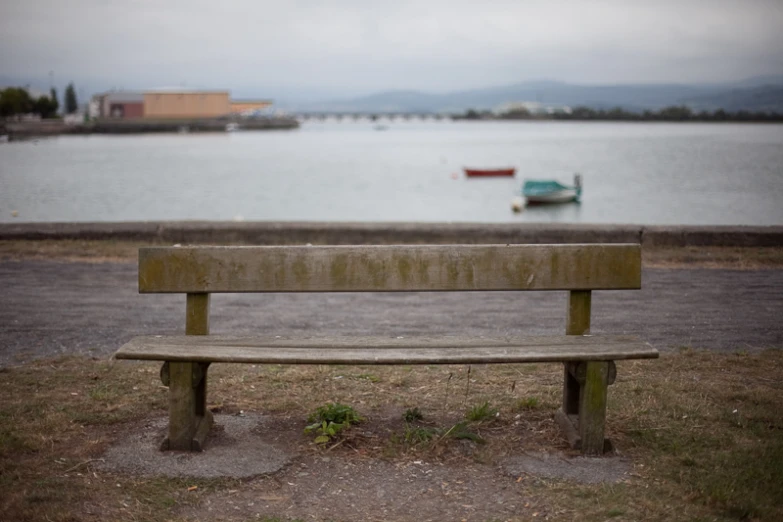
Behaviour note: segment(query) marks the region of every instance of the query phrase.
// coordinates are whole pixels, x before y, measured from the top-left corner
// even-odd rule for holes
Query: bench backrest
[[[541,245],[466,245],[316,246],[147,247],[139,249],[139,292],[144,293],[187,293],[191,294],[257,292],[354,292],[551,290],[598,290],[637,289],[641,287],[641,253],[639,244],[547,244]]]

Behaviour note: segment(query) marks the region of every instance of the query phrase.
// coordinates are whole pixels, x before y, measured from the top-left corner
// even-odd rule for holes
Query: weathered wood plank
[[[603,455],[605,445],[604,436],[609,368],[609,361],[587,361],[586,366],[585,382],[582,387],[582,392],[580,396],[579,415],[579,431],[582,453],[588,455]]]
[[[198,417],[192,438],[191,445],[191,451],[200,452],[204,449],[206,439],[209,433],[210,429],[214,422],[213,414],[208,410],[206,410],[203,416]]]
[[[590,334],[591,306],[591,290],[578,290],[569,292],[566,326],[566,334],[580,336]],[[564,363],[564,370],[563,393],[563,403],[562,408],[566,415],[577,414],[579,406],[580,384],[573,374],[572,369],[569,365],[574,363]]]
[[[165,382],[169,389],[169,418],[168,435],[161,446],[161,450],[201,451],[213,420],[213,416],[206,407],[207,371],[209,363],[201,362],[189,362],[167,361],[164,365],[165,371],[161,370],[161,375],[166,375]]]
[[[564,369],[562,410],[568,415],[572,415],[578,414],[580,388],[580,384],[573,374],[573,367],[579,363],[575,361],[563,363]]]
[[[169,388],[169,419],[168,436],[161,445],[163,450],[201,451],[212,421],[212,415],[206,408],[207,374],[209,363],[163,359],[166,361],[161,371],[161,378]],[[209,335],[209,309],[210,295],[203,293],[188,293],[186,300],[186,338]]]
[[[141,293],[290,292],[433,291],[555,290],[638,289],[641,285],[641,263],[640,246],[636,244],[560,244],[554,245],[330,246],[298,247],[159,247],[141,248],[139,252],[139,289]]]
[[[569,415],[560,410],[555,412],[554,418],[556,422],[560,427],[564,434],[571,448],[577,450],[581,449],[581,440],[575,422],[579,422],[576,415]]]
[[[591,290],[581,290],[573,291],[569,291],[569,297],[567,314],[566,335],[586,335],[590,333],[591,315]]]
[[[475,339],[456,337],[426,337],[404,338],[370,337],[343,337],[316,339],[279,338],[272,336],[250,337],[226,336],[146,336],[135,338],[120,348],[114,356],[119,359],[286,364],[467,364],[611,360],[658,357],[657,349],[630,336],[581,337],[575,336],[536,337],[505,339]]]
[[[186,335],[209,335],[209,316],[210,294],[206,293],[188,293],[186,300]]]
[[[199,363],[181,362],[171,361],[169,365],[169,417],[168,436],[161,449],[170,450],[191,451],[193,436],[198,426],[198,419],[195,414],[198,399],[193,383],[193,367]]]

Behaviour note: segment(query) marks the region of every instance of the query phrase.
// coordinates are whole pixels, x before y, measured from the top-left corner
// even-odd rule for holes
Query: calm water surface
[[[212,220],[502,222],[571,222],[649,224],[783,224],[783,125],[585,123],[535,122],[518,123],[432,122],[390,123],[387,131],[376,131],[370,122],[307,123],[297,131],[206,134],[66,137],[0,144],[0,222],[67,221]],[[584,195],[581,204],[529,208],[518,215],[509,206],[525,178],[554,178],[570,183],[576,171],[584,176]],[[516,166],[518,175],[512,179],[465,179],[461,167]]]

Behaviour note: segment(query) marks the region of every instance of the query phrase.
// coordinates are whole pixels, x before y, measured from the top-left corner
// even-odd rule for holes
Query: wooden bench
[[[162,449],[200,451],[213,420],[206,404],[207,370],[212,362],[271,364],[385,364],[406,365],[564,362],[563,408],[556,416],[572,446],[587,454],[599,454],[605,451],[604,431],[607,389],[616,376],[614,360],[659,357],[656,349],[631,336],[590,336],[591,290],[639,289],[641,285],[641,246],[634,244],[560,244],[550,245],[345,246],[261,247],[152,247],[139,250],[139,293],[186,293],[186,336],[139,336],[118,349],[116,359],[162,360],[161,379],[169,388],[169,429]],[[210,293],[271,292],[399,292],[506,291],[511,290],[569,290],[565,336],[476,338],[433,336],[419,338],[359,337],[318,338],[318,332],[304,331],[301,339],[273,336],[208,336]]]

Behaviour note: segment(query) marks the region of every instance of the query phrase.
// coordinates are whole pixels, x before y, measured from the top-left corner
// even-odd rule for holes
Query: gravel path
[[[107,357],[132,336],[146,334],[184,333],[184,295],[138,295],[136,263],[89,263],[25,260],[0,262],[0,368],[35,358],[71,354],[88,354]],[[565,321],[566,292],[485,292],[466,294],[217,294],[212,299],[211,333],[329,334],[413,335],[417,333],[486,335],[511,334],[530,335],[562,333]],[[593,292],[593,333],[634,333],[662,350],[686,346],[724,351],[783,348],[783,270],[740,271],[712,269],[644,269],[642,291],[609,291]]]

